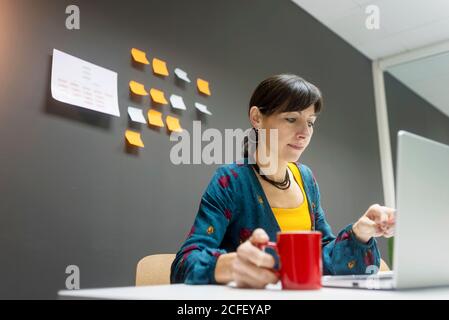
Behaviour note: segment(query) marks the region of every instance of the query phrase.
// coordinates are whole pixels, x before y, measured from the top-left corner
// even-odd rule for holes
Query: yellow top
[[[302,182],[301,174],[297,166],[293,163],[289,163],[288,166],[292,172],[294,177],[300,188],[303,195],[304,200],[300,206],[295,208],[271,208],[278,223],[280,227],[281,231],[310,231],[312,227],[309,212],[307,199]]]

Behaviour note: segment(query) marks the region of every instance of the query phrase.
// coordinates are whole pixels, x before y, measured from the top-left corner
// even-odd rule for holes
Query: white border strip
[[[449,52],[449,41],[444,41],[431,45],[403,52],[389,56],[385,57],[379,59],[379,67],[384,71],[391,67],[401,64],[406,63],[424,58],[431,56]]]
[[[380,158],[382,178],[384,197],[384,205],[388,207],[395,208],[396,204],[395,199],[394,176],[389,127],[387,107],[384,80],[384,71],[380,66],[379,60],[377,60],[372,63],[373,82],[376,114],[380,153]]]

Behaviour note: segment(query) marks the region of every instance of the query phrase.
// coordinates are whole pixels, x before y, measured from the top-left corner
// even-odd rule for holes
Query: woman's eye
[[[295,118],[285,118],[285,119],[287,122],[292,123],[296,122],[297,119]],[[308,127],[314,127],[314,122],[312,121],[308,121],[307,123]]]

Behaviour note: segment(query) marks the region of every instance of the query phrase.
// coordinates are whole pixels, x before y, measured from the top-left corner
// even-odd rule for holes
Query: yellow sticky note
[[[132,48],[131,53],[133,58],[136,62],[148,65],[149,63],[148,58],[147,60],[146,54],[145,52],[135,48]]]
[[[141,147],[143,148],[144,146],[143,142],[141,138],[141,134],[138,132],[133,131],[129,130],[126,130],[125,135],[126,139],[130,145]]]
[[[156,126],[160,127],[164,127],[164,124],[162,118],[162,113],[152,109],[151,108],[148,112],[148,120],[150,124]]]
[[[210,96],[211,94],[209,86],[209,82],[199,78],[197,80],[197,86],[199,91],[204,94]]]
[[[168,76],[169,74],[166,63],[165,61],[155,58],[153,58],[152,64],[154,73],[157,74],[165,76]]]
[[[164,92],[153,88],[150,90],[150,94],[153,101],[157,103],[164,104],[168,104],[168,102],[165,97],[164,94]]]
[[[137,95],[146,96],[148,95],[148,93],[145,89],[144,85],[140,83],[134,81],[130,81],[129,85],[131,92],[132,92]]]
[[[182,132],[182,129],[180,125],[179,119],[175,117],[169,116],[167,116],[166,120],[167,126],[170,131],[181,132]]]

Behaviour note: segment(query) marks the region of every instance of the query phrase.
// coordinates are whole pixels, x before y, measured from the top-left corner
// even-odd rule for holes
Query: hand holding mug
[[[278,282],[279,276],[277,272],[273,270],[275,263],[273,256],[260,249],[261,246],[268,243],[269,239],[268,235],[264,230],[259,228],[254,231],[249,239],[240,245],[237,249],[237,254],[232,264],[232,271],[233,279],[238,287],[246,287],[262,289],[268,284],[274,284]]]

